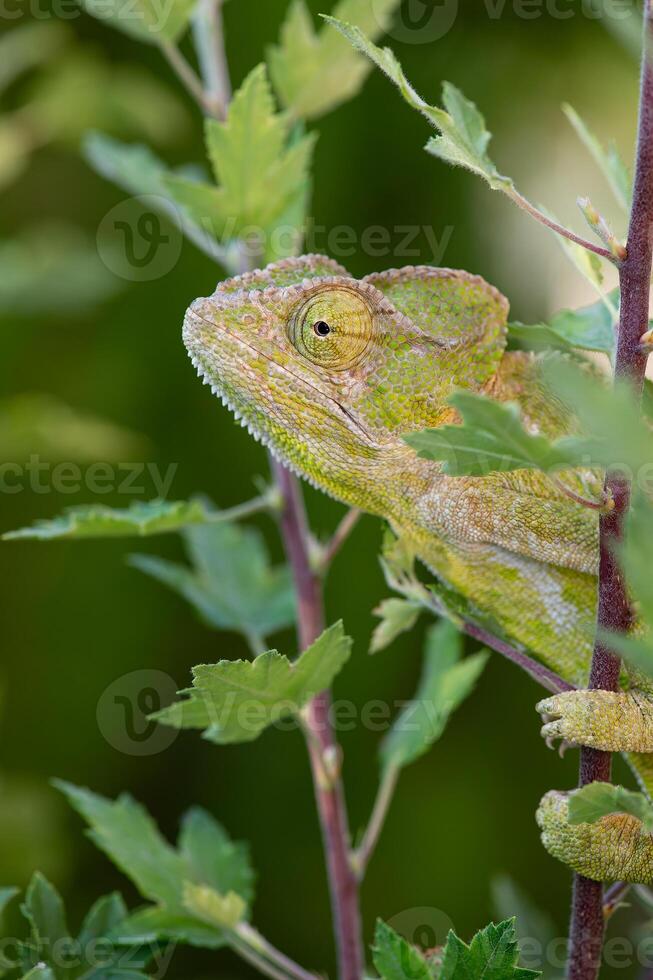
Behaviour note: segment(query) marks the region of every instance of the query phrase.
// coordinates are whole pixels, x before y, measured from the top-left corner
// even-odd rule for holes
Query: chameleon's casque
[[[420,459],[402,439],[407,433],[458,421],[446,399],[458,387],[519,404],[527,428],[554,438],[568,433],[575,421],[544,385],[537,356],[506,350],[507,300],[481,278],[461,271],[421,267],[392,270],[357,280],[329,258],[311,255],[283,261],[219,284],[213,296],[193,301],[184,321],[184,341],[197,371],[251,432],[300,475],[336,498],[385,518],[435,574],[532,655],[576,686],[585,686],[591,656],[598,561],[598,519],[596,513],[574,502],[543,474],[526,470],[455,479],[444,475],[440,464]],[[546,701],[546,735],[613,750],[653,751],[653,727],[637,724],[649,694],[618,694],[616,704],[603,704],[595,692],[579,692]],[[601,491],[595,474],[567,474],[572,489],[587,496]],[[653,783],[649,756],[638,759],[638,769]],[[599,710],[604,722],[598,729],[589,723]]]

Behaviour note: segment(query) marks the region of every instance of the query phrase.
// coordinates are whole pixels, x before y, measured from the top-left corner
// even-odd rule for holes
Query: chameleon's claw
[[[546,716],[546,724],[541,728],[541,734],[544,738],[547,749],[556,750],[556,739],[561,739],[557,749],[560,758],[563,758],[566,751],[571,748],[578,748],[577,743],[572,742],[565,738],[556,728],[556,721],[548,716]]]
[[[536,707],[544,722],[541,732],[550,748],[553,740],[560,739],[568,746],[586,746],[606,751],[653,752],[653,702],[650,696],[636,690],[625,692],[610,692],[599,690],[578,690],[549,697],[539,702]]]
[[[568,748],[577,748],[579,743],[569,737],[569,733],[564,716],[559,709],[555,697],[543,700],[537,704],[536,709],[541,715],[544,723],[541,729],[541,734],[545,741],[546,746],[550,749],[556,749],[556,741],[560,740],[558,751],[561,759]]]

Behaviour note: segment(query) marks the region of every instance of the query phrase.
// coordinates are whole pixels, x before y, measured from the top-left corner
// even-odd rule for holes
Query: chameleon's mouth
[[[288,366],[245,339],[238,333],[225,327],[216,319],[209,319],[199,312],[204,301],[200,299],[194,301],[186,312],[183,328],[183,340],[192,362],[198,373],[212,390],[237,417],[245,420],[245,411],[236,407],[230,395],[230,388],[238,389],[242,394],[246,394],[241,377],[230,381],[228,375],[234,376],[235,362],[239,362],[240,369],[246,368],[248,361],[264,359],[270,366],[270,371],[284,374],[304,390],[306,397],[310,402],[320,404],[332,414],[337,413],[349,428],[355,428],[357,434],[371,446],[376,446],[374,440],[353,414],[346,409],[337,398],[331,396],[305,377],[291,370]],[[232,358],[227,357],[215,343],[210,343],[206,330],[218,332],[232,349]]]

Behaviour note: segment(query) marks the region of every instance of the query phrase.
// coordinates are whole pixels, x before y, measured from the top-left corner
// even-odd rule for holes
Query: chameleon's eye
[[[302,303],[295,312],[290,322],[290,339],[301,354],[314,364],[333,370],[344,370],[357,363],[366,350],[373,335],[373,321],[371,312],[365,301],[351,289],[329,286],[314,294]]]

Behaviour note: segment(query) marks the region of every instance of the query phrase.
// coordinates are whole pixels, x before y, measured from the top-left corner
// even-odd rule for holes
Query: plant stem
[[[279,950],[255,929],[247,923],[240,923],[236,930],[236,936],[245,944],[248,949],[253,951],[257,956],[261,956],[279,970],[283,976],[289,977],[295,980],[319,980],[316,974],[306,970]],[[237,949],[242,952],[240,942]]]
[[[289,980],[289,974],[279,969],[269,962],[261,955],[251,948],[244,942],[233,941],[233,950],[244,960],[249,963],[263,975],[271,978],[271,980]]]
[[[342,980],[361,980],[363,966],[357,887],[349,861],[349,836],[342,784],[335,778],[327,790],[319,783],[326,755],[336,747],[329,721],[329,696],[326,692],[314,699],[307,714],[307,721],[317,742],[309,741],[309,750],[328,859],[333,907],[339,945]],[[310,570],[308,551],[309,538],[301,493],[293,476],[279,464],[273,462],[276,486],[252,500],[214,515],[207,523],[241,519],[263,511],[280,511],[285,544],[294,575],[297,594],[299,639],[303,650],[323,631],[322,595],[320,583]],[[222,27],[222,0],[199,0],[193,26],[195,45],[202,72],[202,82],[175,45],[165,42],[161,44],[163,53],[203,112],[221,119],[225,118],[232,93]],[[305,970],[271,944],[252,928],[242,925],[234,944],[235,950],[263,974],[275,980],[317,980],[316,975]],[[247,638],[255,657],[266,648],[263,637],[251,631]],[[247,270],[252,264],[247,256],[237,255],[238,268],[231,268],[232,274]],[[319,719],[323,704],[326,711],[326,728],[311,724],[311,718]],[[220,257],[226,266],[230,264],[226,254]],[[354,882],[353,891],[349,886],[349,878]]]
[[[356,525],[362,515],[361,511],[355,508],[351,508],[347,512],[338,525],[332,536],[324,545],[321,552],[319,562],[319,568],[320,572],[326,572]]]
[[[577,493],[569,487],[560,479],[553,477],[552,481],[561,492],[576,503],[589,509],[597,511],[610,510],[612,506],[611,501],[605,497],[605,493],[602,491],[602,499],[599,501],[589,499]]]
[[[160,48],[169,63],[187,90],[203,111],[207,111],[205,95],[201,80],[175,44],[165,40],[160,42]]]
[[[619,881],[610,886],[605,892],[603,898],[603,914],[606,921],[612,916],[623,899],[631,887],[630,883]]]
[[[533,205],[516,190],[510,193],[510,197],[519,207],[530,215],[536,220],[558,234],[576,244],[615,264],[618,262],[612,252],[585,239],[549,217]]]
[[[648,54],[653,31],[653,0],[645,0],[643,49],[637,151],[633,200],[627,242],[627,255],[620,267],[621,302],[615,365],[615,377],[628,379],[637,395],[641,397],[647,358],[640,348],[640,339],[648,327],[649,295],[652,258],[651,236],[653,231],[653,71]],[[620,661],[603,638],[605,631],[627,632],[631,626],[632,613],[623,576],[615,556],[615,546],[623,539],[625,520],[630,503],[631,484],[616,472],[607,471],[605,489],[614,501],[614,510],[600,517],[600,556],[598,621],[599,635],[593,655],[589,685],[591,689],[618,690]],[[604,926],[602,885],[576,874],[574,884],[568,974],[569,980],[595,980],[599,973]],[[611,754],[584,747],[581,751],[580,786],[596,780],[608,781],[611,774]]]
[[[262,512],[279,511],[281,504],[276,488],[270,488],[268,491],[251,500],[227,509],[211,513],[207,516],[206,523],[233,522]]]
[[[549,669],[521,651],[516,649],[476,624],[463,620],[460,625],[460,629],[469,636],[475,639],[509,659],[545,688],[553,693],[560,693],[575,690],[574,686]]]
[[[343,788],[339,773],[338,750],[330,719],[330,694],[326,690],[309,702],[304,714],[305,724],[309,731],[307,743],[323,837],[329,877],[334,928],[337,943],[340,980],[361,980],[363,969],[363,953],[357,879],[350,858],[350,837]],[[324,629],[323,599],[320,579],[311,567],[309,555],[309,533],[303,500],[296,478],[280,463],[273,459],[272,468],[284,502],[280,522],[286,551],[294,578],[298,608],[298,639],[302,650],[311,644]]]
[[[222,121],[226,116],[232,93],[225,47],[222,14],[223,0],[199,0],[193,20],[193,35],[204,86],[204,102],[208,112]]]
[[[359,880],[363,879],[368,865],[380,837],[398,781],[400,770],[395,766],[389,766],[385,771],[381,780],[370,819],[362,840],[359,846],[353,855],[353,861]]]

